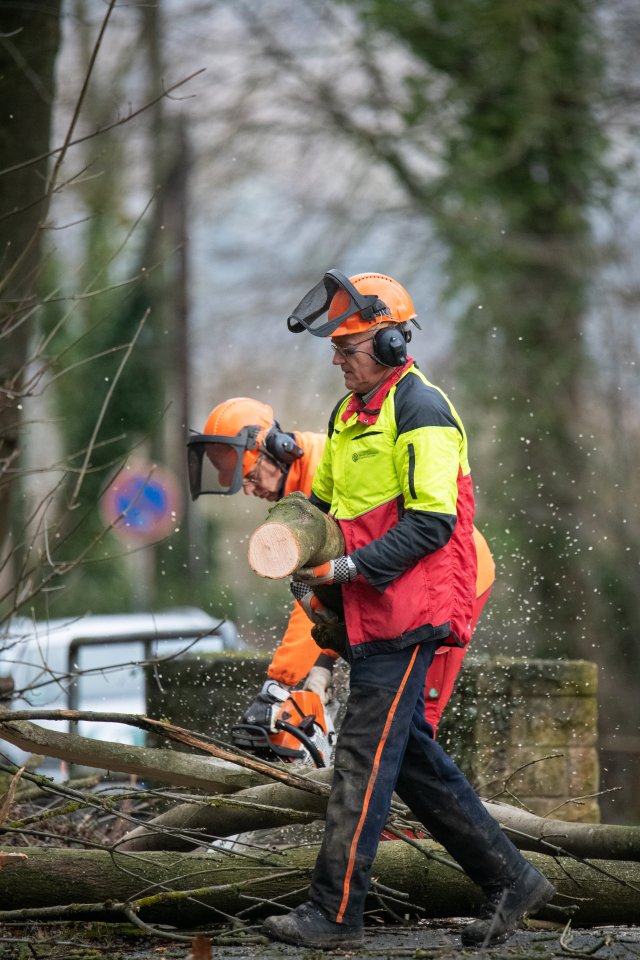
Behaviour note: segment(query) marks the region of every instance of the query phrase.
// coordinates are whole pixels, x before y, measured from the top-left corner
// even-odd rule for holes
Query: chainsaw
[[[315,692],[307,690],[294,690],[281,705],[271,724],[272,730],[257,724],[240,724],[232,728],[233,741],[238,746],[266,759],[278,759],[284,762],[298,761],[307,766],[324,767],[331,765],[335,746],[336,735],[332,715]]]

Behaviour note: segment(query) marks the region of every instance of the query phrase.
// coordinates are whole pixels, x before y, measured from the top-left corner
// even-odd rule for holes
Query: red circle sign
[[[101,510],[105,520],[119,536],[126,540],[140,542],[153,542],[163,538],[174,530],[182,515],[182,497],[180,488],[173,474],[167,469],[154,464],[136,463],[129,464],[118,474],[102,497]]]

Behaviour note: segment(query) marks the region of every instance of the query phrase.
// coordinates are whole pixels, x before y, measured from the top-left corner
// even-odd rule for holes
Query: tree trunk
[[[203,799],[201,804],[179,804],[128,834],[118,849],[130,851],[169,850],[189,851],[204,843],[250,831],[274,828],[294,823],[305,823],[325,816],[327,798],[311,794],[280,784],[271,783],[257,786],[237,792],[228,804],[223,797]],[[316,782],[331,783],[333,768],[313,771],[312,777]],[[158,827],[180,832],[159,832]],[[188,835],[193,834],[193,840],[189,842]]]
[[[54,67],[60,36],[60,0],[44,0],[36,5],[3,4],[0,51],[0,74],[2,91],[3,121],[0,127],[0,219],[2,223],[0,301],[0,465],[4,464],[3,482],[0,486],[0,551],[7,537],[11,513],[9,502],[15,468],[13,461],[18,451],[23,378],[33,326],[32,319],[39,268],[41,230],[48,208],[47,173],[49,160],[51,116],[54,97]]]
[[[556,846],[569,853],[585,858],[599,858],[624,860],[640,862],[640,827],[622,825],[569,822],[541,817],[522,809],[505,804],[484,801],[484,805],[488,811],[504,828],[512,840],[520,849],[550,852],[550,846]]]
[[[344,538],[336,522],[317,508],[301,492],[293,492],[273,506],[266,521],[254,531],[249,541],[248,556],[250,567],[261,576],[272,579],[284,578],[303,566],[321,564],[345,553]]]
[[[45,753],[68,761],[115,771],[136,774],[142,778],[205,791],[209,796],[201,805],[179,804],[144,827],[131,832],[126,841],[131,850],[191,850],[209,837],[223,837],[258,829],[266,829],[322,817],[326,806],[327,786],[332,776],[332,768],[310,771],[291,765],[272,766],[254,761],[256,769],[252,770],[173,751],[102,742],[41,727],[26,721],[4,720],[0,725],[1,736],[25,750]],[[563,852],[586,858],[606,857],[640,861],[640,828],[605,824],[581,824],[541,818],[507,804],[485,803],[486,807],[520,849],[545,852],[556,846]],[[153,826],[169,827],[193,834],[193,841],[154,831]],[[210,797],[215,794],[236,793],[235,799],[249,806],[231,808],[220,798]],[[302,773],[315,793],[296,788],[295,781]],[[264,783],[268,776],[290,779],[290,783]]]
[[[245,788],[265,778],[239,766],[219,763],[214,760],[174,751],[101,741],[40,727],[26,720],[0,724],[0,743],[3,738],[23,750],[61,759],[67,762],[111,771],[138,775],[143,779],[215,793],[226,793]]]
[[[324,817],[327,799],[282,784],[264,784],[234,793],[231,803],[244,805],[229,807],[223,798],[205,800],[201,805],[179,804],[126,836],[122,850],[191,850],[207,840],[308,821]],[[498,821],[515,845],[522,850],[551,853],[558,849],[562,855],[570,854],[583,858],[603,858],[640,862],[640,828],[620,825],[570,823],[542,818],[510,805],[483,802],[489,813]],[[316,771],[311,775],[316,782],[330,783],[333,770],[329,768]],[[181,834],[160,832],[160,828],[169,828]],[[193,842],[188,840],[189,832],[193,832]],[[397,800],[397,810],[403,806]],[[411,816],[407,811],[406,818],[411,821]]]
[[[228,747],[219,746],[193,733],[189,730],[166,721],[133,714],[70,710],[35,710],[31,711],[14,711],[10,719],[0,716],[0,735],[26,750],[31,748],[23,745],[31,741],[27,740],[23,731],[15,734],[16,722],[36,720],[82,720],[122,723],[151,732],[162,738],[187,745],[217,760],[240,766],[272,779],[324,796],[327,792],[327,787],[305,779],[285,764],[269,762],[247,753],[239,753]],[[55,744],[50,731],[33,726],[40,740],[51,744],[49,754],[76,762],[77,737],[69,734],[56,734],[60,744]],[[116,744],[105,741],[87,740],[84,744],[92,744],[97,766],[107,766],[100,762],[101,752],[98,744],[104,745],[109,756],[108,770],[112,768],[112,763],[119,763]]]
[[[251,858],[216,851],[197,856],[174,853],[147,853],[142,857],[108,851],[59,849],[41,847],[19,849],[29,859],[9,862],[0,873],[0,923],[27,917],[28,908],[48,908],[47,918],[64,915],[63,906],[74,904],[73,916],[95,915],[95,904],[102,905],[101,913],[114,920],[123,918],[110,905],[128,900],[143,920],[181,926],[216,922],[222,912],[235,915],[251,906],[253,898],[258,898],[252,918],[277,911],[270,899],[289,907],[306,899],[306,886],[319,849],[315,847],[296,848]],[[577,900],[578,910],[573,922],[579,925],[635,923],[640,915],[640,866],[631,863],[600,861],[595,865],[607,875],[576,861],[533,854],[527,858],[549,878],[559,891],[554,902],[566,907]],[[408,903],[419,906],[426,918],[475,915],[482,899],[481,892],[465,875],[433,860],[426,860],[420,851],[403,843],[381,843],[372,871],[376,881],[408,898]],[[167,900],[167,890],[195,891],[192,897]],[[426,851],[442,851],[432,842],[422,841],[418,845]],[[370,905],[381,906],[377,897]]]

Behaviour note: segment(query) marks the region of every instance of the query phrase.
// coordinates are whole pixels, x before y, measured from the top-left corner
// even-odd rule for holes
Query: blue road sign
[[[165,468],[152,464],[137,463],[125,467],[116,477],[103,496],[101,503],[103,517],[108,525],[112,525],[115,532],[124,539],[141,542],[153,542],[163,538],[175,529],[182,516],[182,499],[179,486],[173,474]]]

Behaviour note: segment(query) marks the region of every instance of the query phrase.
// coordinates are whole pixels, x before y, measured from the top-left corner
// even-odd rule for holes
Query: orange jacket
[[[490,590],[495,580],[495,564],[486,539],[474,525],[473,535],[476,549],[477,563],[476,598],[479,598]]]
[[[268,670],[268,677],[293,687],[306,676],[320,654],[320,650],[311,636],[312,624],[299,603],[294,603],[286,630],[274,654]],[[285,482],[284,496],[296,490],[310,496],[313,478],[325,444],[326,435],[308,432],[295,433],[295,442],[304,450],[304,455],[291,465]],[[329,652],[332,657],[337,657],[335,653]]]
[[[319,648],[311,636],[311,623],[300,605],[295,602],[285,632],[274,654],[268,670],[268,677],[291,686],[298,684],[308,673],[320,654]],[[304,456],[291,465],[285,483],[284,496],[296,490],[309,496],[315,471],[324,447],[326,435],[309,432],[295,433],[295,441],[304,450]],[[477,586],[476,591],[478,598],[489,590],[495,578],[494,562],[486,540],[474,526],[474,537],[477,555]],[[338,656],[334,651],[322,651],[336,660]]]

